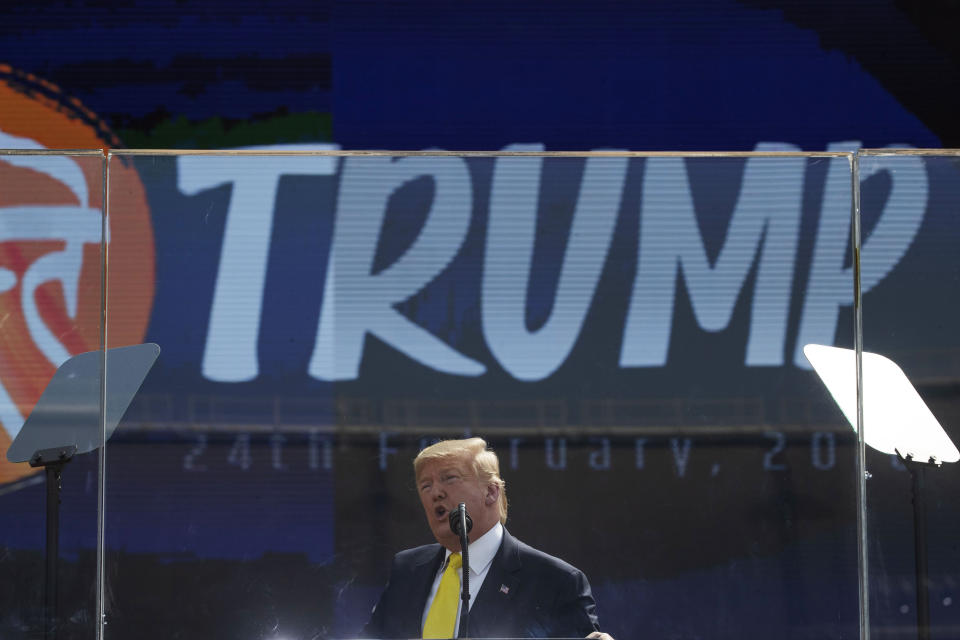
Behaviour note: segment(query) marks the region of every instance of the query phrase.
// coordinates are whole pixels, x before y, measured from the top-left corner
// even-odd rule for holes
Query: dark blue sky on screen
[[[177,2],[169,0],[141,0],[124,3],[40,2],[5,9],[0,36],[0,60],[59,85],[119,129],[145,129],[166,118],[256,120],[277,113],[323,112],[332,114],[334,141],[346,148],[403,148],[496,149],[517,142],[540,142],[552,149],[752,149],[758,141],[781,141],[814,151],[837,141],[856,140],[868,147],[904,143],[927,148],[942,142],[850,54],[830,44],[825,34],[787,20],[784,10],[752,7],[738,1],[649,3],[403,2]],[[846,25],[898,15],[890,10],[842,5]],[[890,52],[902,64],[924,54],[923,47],[906,47]],[[909,23],[895,29],[913,35]]]

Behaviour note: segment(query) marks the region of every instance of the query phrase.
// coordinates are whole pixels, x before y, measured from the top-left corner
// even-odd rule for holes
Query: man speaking
[[[416,487],[432,532],[438,543],[401,551],[395,556],[388,583],[361,635],[367,638],[455,638],[588,637],[612,640],[607,634],[600,634],[595,603],[586,576],[573,566],[533,548],[512,537],[504,526],[508,512],[504,482],[500,477],[498,459],[481,438],[441,441],[421,451],[414,461]],[[462,566],[460,538],[451,530],[450,515],[463,502],[473,523],[469,548],[469,628],[461,628],[461,594]]]

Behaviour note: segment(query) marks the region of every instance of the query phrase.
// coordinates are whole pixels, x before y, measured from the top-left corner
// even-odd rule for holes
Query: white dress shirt
[[[494,527],[474,541],[470,542],[468,547],[470,564],[470,576],[469,583],[471,608],[487,574],[503,538],[503,527],[499,521]],[[435,577],[421,617],[421,631],[425,623],[428,612],[438,590],[443,573],[446,568],[451,554],[450,550],[446,550],[445,558]],[[454,637],[456,637],[460,627],[460,609],[462,605],[462,600],[458,600],[458,610]],[[462,567],[457,571],[462,586]]]

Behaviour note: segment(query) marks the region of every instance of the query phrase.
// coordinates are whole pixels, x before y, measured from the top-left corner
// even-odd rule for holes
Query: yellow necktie
[[[423,639],[443,639],[454,638],[460,595],[460,579],[457,572],[462,566],[461,553],[455,553],[450,555],[447,567],[442,576],[437,592],[429,609],[423,630]]]

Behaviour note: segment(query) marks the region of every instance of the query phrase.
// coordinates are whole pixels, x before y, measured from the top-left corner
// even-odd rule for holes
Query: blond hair
[[[470,462],[473,471],[478,480],[485,484],[496,484],[499,488],[499,495],[498,506],[500,523],[505,524],[507,517],[507,500],[505,490],[505,481],[500,477],[498,457],[492,450],[488,449],[486,441],[478,437],[465,439],[440,441],[422,450],[416,457],[413,463],[416,478],[418,476],[423,465],[430,461],[464,459]]]

